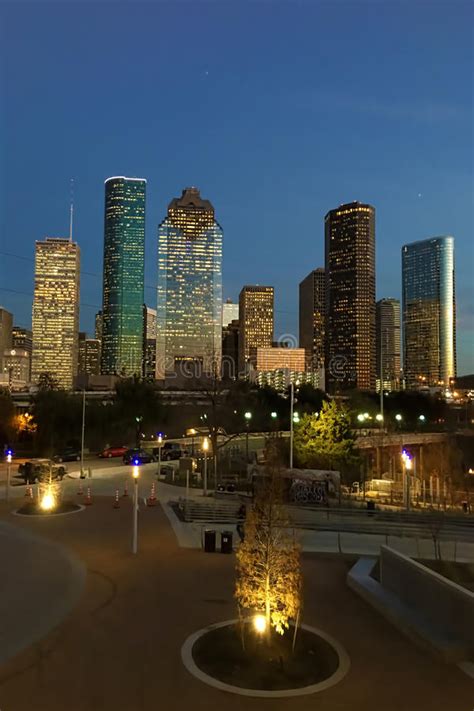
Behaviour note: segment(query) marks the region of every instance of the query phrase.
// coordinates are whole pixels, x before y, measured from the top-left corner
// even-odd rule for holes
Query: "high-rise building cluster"
[[[367,203],[351,202],[328,211],[324,219],[324,266],[315,266],[299,284],[299,344],[274,340],[275,291],[272,285],[248,284],[242,287],[237,303],[223,299],[222,271],[223,233],[213,206],[196,187],[184,188],[180,197],[173,198],[157,230],[158,272],[155,303],[145,304],[145,229],[147,180],[118,176],[105,180],[103,283],[102,307],[96,314],[93,338],[79,331],[80,248],[72,238],[72,219],[69,238],[48,238],[36,242],[32,332],[14,324],[12,314],[0,306],[0,346],[1,382],[13,389],[40,383],[43,375],[49,374],[62,388],[112,386],[117,378],[135,376],[180,388],[201,378],[245,378],[283,390],[291,380],[309,383],[335,394],[353,389],[371,391],[448,386],[456,374],[456,327],[454,261],[454,239],[450,236],[434,237],[402,246],[402,301],[386,296],[376,301],[375,251],[376,239],[375,208]]]

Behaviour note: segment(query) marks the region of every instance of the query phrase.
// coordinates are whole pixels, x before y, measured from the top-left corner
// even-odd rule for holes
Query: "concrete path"
[[[180,661],[181,645],[191,633],[214,622],[235,617],[234,584],[235,557],[180,548],[161,506],[140,509],[139,555],[130,554],[132,511],[130,500],[121,501],[121,507],[113,510],[111,498],[96,498],[92,506],[77,515],[38,520],[18,519],[21,528],[63,543],[86,564],[88,572],[84,594],[67,619],[41,641],[0,667],[0,708],[4,711],[185,711],[206,711],[223,708],[230,711],[288,711],[359,711],[471,711],[474,694],[474,682],[455,667],[444,665],[415,647],[346,587],[348,565],[344,560],[305,554],[303,558],[304,592],[304,622],[322,629],[340,641],[351,657],[351,670],[340,684],[314,696],[288,700],[243,699],[208,687],[190,675]],[[0,520],[11,517],[7,508],[0,504]],[[23,604],[18,603],[15,612],[21,616]]]
[[[43,637],[64,619],[78,601],[83,589],[86,575],[84,565],[65,548],[59,544],[27,532],[22,529],[0,521],[0,549],[1,571],[0,606],[0,665]],[[42,522],[38,521],[39,531]]]

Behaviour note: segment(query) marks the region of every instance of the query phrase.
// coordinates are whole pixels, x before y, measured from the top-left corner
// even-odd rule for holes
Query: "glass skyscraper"
[[[221,339],[222,299],[222,248],[223,230],[215,219],[214,208],[210,202],[201,198],[199,190],[194,186],[183,190],[181,197],[173,199],[169,205],[167,216],[159,226],[156,372],[157,379],[179,374],[219,373],[222,347]]]
[[[101,359],[101,373],[106,374],[131,375],[142,373],[143,347],[144,256],[146,180],[121,176],[108,178],[105,182],[104,257],[103,276],[103,293]]]
[[[376,355],[375,350],[375,208],[367,204],[353,202],[329,211],[325,217],[326,321],[325,325],[326,357],[326,382],[329,392],[351,389],[375,390]]]
[[[401,365],[400,342],[400,300],[392,298],[383,298],[377,302],[376,307],[376,390],[380,392],[380,383],[382,379],[384,391],[400,390]]]
[[[402,297],[403,319],[403,366],[406,388],[413,388],[425,385],[430,386],[443,385],[448,386],[450,379],[456,377],[456,327],[455,302],[454,238],[450,236],[440,236],[412,243],[402,247]]]
[[[320,370],[324,368],[325,350],[325,305],[326,277],[324,269],[319,268],[310,272],[304,280],[299,285],[299,346],[305,349],[307,358],[306,367],[309,371]]]

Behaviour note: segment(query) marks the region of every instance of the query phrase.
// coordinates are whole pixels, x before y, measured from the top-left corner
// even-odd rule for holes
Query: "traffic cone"
[[[155,483],[153,482],[152,484],[150,497],[147,500],[147,505],[150,506],[155,506],[157,501],[157,499],[155,493]]]
[[[128,497],[128,483],[126,479],[124,487],[124,491],[122,497]]]
[[[83,485],[81,480],[80,479],[79,485],[79,489],[77,493],[77,495],[83,495]]]
[[[87,492],[86,496],[84,500],[84,505],[90,505],[92,504],[91,493],[91,488],[89,487],[87,487]]]
[[[114,502],[113,507],[114,509],[120,508],[119,497],[119,491],[120,490],[116,489]]]

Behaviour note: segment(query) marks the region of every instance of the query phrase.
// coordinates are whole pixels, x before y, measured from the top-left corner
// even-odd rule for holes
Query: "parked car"
[[[19,465],[18,472],[23,478],[26,484],[32,484],[38,481],[48,481],[50,476],[53,479],[57,479],[62,480],[67,472],[66,467],[58,464],[48,459],[31,459],[22,464]]]
[[[156,461],[155,455],[142,449],[138,449],[128,449],[123,456],[123,464],[131,464],[135,463],[142,464],[150,463]]]
[[[187,451],[177,442],[165,442],[161,449],[161,460],[166,461],[177,460],[184,456],[187,456]],[[154,453],[158,453],[156,449],[153,449]]]
[[[124,446],[112,446],[104,449],[98,456],[103,458],[122,457],[125,455],[128,450],[128,448]]]
[[[67,447],[61,452],[53,456],[53,461],[60,463],[66,461],[81,461],[81,452],[76,449],[78,448]]]

